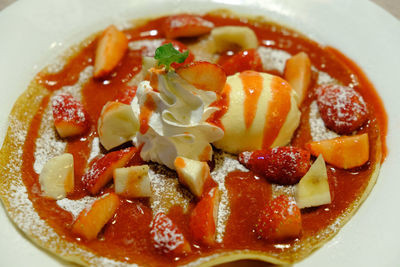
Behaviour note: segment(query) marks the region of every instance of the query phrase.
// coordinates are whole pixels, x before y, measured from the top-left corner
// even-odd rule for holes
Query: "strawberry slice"
[[[246,70],[263,71],[262,61],[258,53],[255,49],[249,49],[247,50],[241,51],[232,56],[227,59],[223,60],[223,59],[219,62],[226,73],[227,76],[232,75],[238,72],[241,72]]]
[[[114,25],[110,25],[109,27],[104,30],[98,41],[95,57],[94,70],[94,77],[99,78],[103,77],[109,74],[117,65],[123,57],[128,47],[128,41],[124,33],[118,30]]]
[[[352,136],[343,136],[338,138],[319,141],[317,141],[306,144],[306,148],[310,151],[312,155],[317,156],[322,154],[325,161],[339,168],[348,169],[356,167],[361,166],[366,163],[369,159],[369,143],[368,134],[364,132],[364,134]]]
[[[362,96],[356,91],[350,87],[334,84],[326,84],[324,85],[320,85],[316,90],[317,101],[321,117],[327,127],[340,134],[349,134],[361,127],[365,123],[368,118],[368,112],[366,104]]]
[[[265,208],[261,213],[256,224],[256,231],[259,237],[269,241],[283,241],[300,236],[302,229],[301,213],[294,199],[285,195],[280,195],[274,199],[269,202]]]
[[[73,136],[80,135],[86,132],[90,126],[87,113],[84,109],[83,105],[71,95],[66,93],[62,93],[53,97],[52,105],[52,109],[54,122],[55,127],[58,133],[62,138],[67,137]]]
[[[125,166],[130,160],[136,152],[138,150],[134,147],[130,147],[125,149],[109,153],[98,159],[91,165],[90,169],[86,172],[82,178],[82,181],[86,189],[92,194],[97,194],[112,178],[113,172],[116,168],[120,168]]]
[[[120,204],[119,198],[115,193],[111,193],[103,196],[99,199],[94,202],[89,208],[82,210],[74,223],[72,227],[72,232],[80,236],[85,238],[87,240],[91,240],[96,238],[98,234],[104,226],[114,215]]]
[[[151,228],[150,233],[154,247],[159,251],[166,254],[181,255],[186,254],[191,252],[191,248],[190,245],[186,239],[183,234],[172,220],[168,216],[161,212],[156,214],[153,220],[150,225]]]
[[[164,32],[165,36],[169,39],[173,39],[179,37],[190,37],[197,36],[209,33],[215,25],[213,23],[204,19],[199,16],[186,14],[181,14],[179,15],[173,15],[166,18],[163,27]]]
[[[190,226],[192,234],[194,239],[207,245],[212,245],[215,243],[216,229],[218,210],[220,198],[220,194],[218,188],[214,187],[198,202],[196,206],[192,212],[190,220]]]
[[[225,72],[219,65],[204,61],[197,61],[180,68],[176,69],[177,74],[178,74],[184,79],[191,84],[200,89],[208,91],[213,91],[217,93],[221,92],[225,85],[226,80],[226,76]]]
[[[166,44],[171,43],[175,49],[182,53],[183,52],[187,51],[189,49],[184,44],[178,41],[172,40],[165,40],[162,44],[162,45]],[[171,68],[172,67],[175,69],[186,65],[194,61],[194,55],[189,50],[189,54],[188,56],[183,63],[177,63],[175,62],[171,64]]]
[[[257,174],[265,177],[269,182],[284,185],[291,185],[299,182],[299,181],[307,172],[310,166],[310,153],[306,150],[295,147],[278,147],[276,148],[262,150],[258,150],[250,152],[243,152],[239,154],[239,161]]]

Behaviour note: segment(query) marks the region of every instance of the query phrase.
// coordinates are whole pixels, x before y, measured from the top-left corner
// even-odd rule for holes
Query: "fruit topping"
[[[162,45],[166,44],[171,43],[174,48],[180,52],[183,53],[186,51],[188,51],[188,48],[182,43],[178,41],[174,40],[167,40],[163,41]],[[181,63],[177,63],[175,62],[171,64],[171,68],[172,67],[175,69],[188,64],[194,61],[194,56],[189,50],[189,53],[186,59]]]
[[[263,67],[261,59],[258,53],[255,49],[249,49],[247,50],[241,51],[231,56],[226,60],[222,62],[220,62],[221,66],[224,70],[226,73],[226,75],[232,75],[238,72],[242,72],[246,70],[263,71]]]
[[[128,47],[128,41],[124,33],[118,30],[114,25],[110,25],[109,27],[104,30],[98,41],[95,57],[94,70],[94,77],[99,78],[103,77],[109,74],[118,64],[123,57]]]
[[[297,102],[299,107],[306,96],[307,91],[311,81],[311,62],[308,56],[305,52],[300,52],[287,60],[284,72],[284,79],[289,82],[289,83],[296,92],[298,97]]]
[[[325,162],[321,154],[312,165],[309,170],[296,186],[295,193],[296,191],[295,197],[297,204],[300,209],[302,208],[313,207],[327,204],[331,203],[331,197],[328,180],[327,172]]]
[[[113,175],[114,180],[115,192],[119,195],[131,198],[144,197],[150,197],[152,193],[148,173],[149,168],[148,165],[144,165],[140,166],[134,166],[123,168],[118,168],[114,170]]]
[[[368,118],[368,112],[366,104],[362,96],[356,91],[350,87],[334,84],[324,84],[326,85],[321,85],[316,89],[317,101],[320,114],[326,126],[330,129],[340,134],[349,134],[361,127],[365,123]]]
[[[39,177],[39,181],[42,189],[45,196],[55,199],[61,199],[74,190],[74,169],[73,154],[66,153],[59,156],[52,158],[45,163]]]
[[[193,236],[195,240],[207,245],[213,245],[215,242],[217,220],[218,218],[218,212],[220,197],[220,193],[217,187],[214,187],[207,193],[203,196],[194,209],[191,214],[190,221],[190,228]]]
[[[134,114],[132,109],[130,105],[117,102],[110,102],[105,103],[98,121],[98,133],[101,144],[108,150],[118,146],[130,140],[136,133],[139,129],[139,124],[138,120]]]
[[[258,219],[256,226],[256,231],[260,239],[261,238],[270,241],[283,241],[294,238],[299,237],[301,233],[302,229],[302,223],[300,210],[296,204],[294,199],[285,195],[280,195],[269,202],[265,208],[261,213]]]
[[[209,33],[214,26],[213,23],[204,19],[199,16],[186,14],[182,14],[178,15],[173,15],[166,18],[163,26],[164,34],[168,39],[172,39],[180,37],[190,37],[197,36]]]
[[[210,177],[210,171],[209,167],[207,163],[182,157],[177,157],[174,162],[174,165],[177,172],[180,183],[188,187],[191,192],[197,197],[201,197],[204,188],[204,184],[206,180]]]
[[[239,154],[239,161],[248,168],[257,174],[263,176],[270,182],[283,185],[291,185],[297,183],[307,172],[310,166],[310,153],[306,150],[295,147],[276,147],[276,148],[261,150],[257,150],[250,152],[243,152]]]
[[[82,104],[71,95],[66,93],[53,96],[52,107],[54,123],[56,129],[58,133],[62,138],[74,136],[83,134],[88,130],[89,126],[88,116]]]
[[[82,210],[74,223],[72,227],[72,232],[86,239],[87,240],[91,240],[96,238],[98,234],[104,226],[114,215],[120,204],[119,198],[115,193],[110,193],[103,196],[99,199],[94,202],[91,206],[86,209]]]
[[[212,91],[218,93],[222,92],[226,81],[226,75],[224,70],[218,65],[204,61],[197,61],[183,67],[177,69],[176,72],[184,79],[188,82],[196,87],[196,88],[208,91]]]
[[[236,51],[257,48],[258,46],[258,40],[256,35],[253,30],[248,27],[242,26],[225,26],[221,27],[214,28],[211,32],[211,37],[214,39],[216,52],[223,52],[228,50],[232,50]]]
[[[126,165],[132,157],[137,150],[135,147],[131,147],[122,150],[111,152],[94,161],[89,169],[82,178],[82,181],[86,189],[92,194],[97,194],[112,178],[113,172],[116,168],[120,168]]]
[[[313,142],[306,144],[306,148],[310,151],[312,155],[316,156],[323,155],[325,161],[339,168],[348,169],[356,167],[361,166],[366,163],[369,159],[369,145],[368,134],[364,132],[364,134],[352,136],[344,136],[333,139],[319,141]]]
[[[191,248],[190,245],[186,239],[183,234],[173,221],[166,215],[161,212],[156,214],[153,220],[150,225],[151,228],[150,233],[154,247],[159,251],[166,254],[181,255],[186,254],[191,252]]]

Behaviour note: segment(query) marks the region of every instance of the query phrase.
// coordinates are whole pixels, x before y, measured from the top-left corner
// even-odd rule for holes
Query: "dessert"
[[[281,264],[300,261],[336,234],[369,193],[376,180],[380,164],[385,154],[385,112],[368,80],[352,62],[333,48],[323,47],[284,27],[256,18],[239,18],[228,12],[220,11],[203,15],[183,14],[150,19],[123,30],[111,25],[102,33],[90,37],[65,58],[64,67],[56,70],[49,67],[38,73],[28,89],[17,102],[12,114],[9,131],[0,154],[3,166],[0,195],[11,218],[34,242],[60,257],[85,265],[114,265],[135,264],[148,266],[201,265],[207,266],[239,259],[255,259]],[[65,172],[57,173],[61,165],[66,167]],[[145,35],[149,31],[156,31],[154,36]]]

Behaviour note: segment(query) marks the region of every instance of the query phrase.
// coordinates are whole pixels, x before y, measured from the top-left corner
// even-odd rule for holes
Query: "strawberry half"
[[[125,149],[117,151],[111,152],[98,159],[91,165],[90,169],[86,172],[82,178],[82,181],[86,189],[92,194],[96,194],[111,180],[113,176],[113,172],[116,168],[120,168],[125,166],[130,160],[133,156],[137,150],[135,147],[130,147]]]
[[[185,238],[183,234],[172,220],[168,216],[161,212],[156,214],[153,220],[150,225],[150,233],[154,247],[159,251],[166,254],[180,255],[189,253],[191,250],[190,244],[188,242]]]
[[[324,85],[320,85],[316,90],[317,101],[321,117],[327,127],[340,134],[349,134],[356,130],[364,124],[368,118],[368,112],[366,104],[362,96],[356,91],[350,87],[334,84],[326,84]]]
[[[179,15],[173,15],[166,18],[164,23],[163,28],[165,35],[168,39],[173,39],[179,37],[190,37],[202,35],[210,32],[214,26],[213,23],[204,19],[199,16],[186,14],[181,14]]]
[[[279,147],[275,148],[263,150],[258,150],[250,152],[243,152],[239,154],[239,161],[248,168],[257,174],[265,177],[270,182],[283,185],[291,185],[299,182],[299,181],[307,172],[310,166],[310,152],[301,148],[293,147]]]
[[[255,49],[249,49],[247,50],[241,51],[232,56],[230,56],[227,60],[223,60],[219,62],[226,73],[227,76],[232,75],[238,72],[241,72],[246,70],[263,71],[262,61],[258,53]]]
[[[294,199],[285,195],[281,195],[270,201],[263,211],[261,213],[258,219],[256,226],[256,230],[258,237],[270,241],[282,241],[297,237],[300,235],[302,228],[301,214],[299,209]]]
[[[214,187],[206,194],[203,197],[197,204],[192,212],[190,220],[190,226],[192,234],[194,239],[207,245],[213,245],[215,242],[216,229],[218,210],[220,198],[220,194],[218,188]]]
[[[52,102],[52,108],[54,123],[56,129],[58,133],[62,138],[67,137],[73,136],[80,135],[84,133],[88,130],[89,126],[89,122],[87,113],[84,109],[83,105],[71,95],[66,93],[65,93],[54,96]]]

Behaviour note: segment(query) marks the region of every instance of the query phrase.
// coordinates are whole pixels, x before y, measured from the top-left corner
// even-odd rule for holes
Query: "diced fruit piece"
[[[125,90],[124,90],[116,97],[115,101],[118,102],[125,104],[130,105],[132,101],[136,94],[137,88],[137,86],[135,85],[127,87]]]
[[[192,235],[194,239],[207,245],[213,245],[215,242],[217,220],[218,218],[218,211],[220,199],[220,193],[217,187],[214,187],[206,194],[203,197],[197,204],[192,212],[190,220],[190,226]]]
[[[210,177],[210,171],[209,167],[207,163],[182,157],[177,157],[175,160],[174,165],[177,172],[180,183],[188,187],[191,192],[196,196],[199,197],[203,194],[204,184],[207,178]]]
[[[98,122],[98,132],[100,141],[103,146],[108,150],[118,146],[128,141],[130,141],[133,136],[135,136],[139,128],[139,123],[137,118],[134,114],[131,106],[123,103],[110,101],[105,104],[103,108],[100,116]]]
[[[306,148],[310,151],[312,155],[316,156],[323,155],[325,161],[339,168],[348,169],[356,167],[361,166],[366,163],[369,159],[369,145],[368,134],[364,132],[364,134],[352,136],[344,136],[333,139],[318,141],[313,142],[306,144]]]
[[[154,247],[159,251],[166,254],[181,255],[186,254],[191,252],[191,248],[190,245],[186,239],[183,234],[173,221],[167,216],[161,212],[156,214],[150,226],[151,228],[150,233],[153,243]]]
[[[349,134],[356,130],[364,124],[368,118],[368,112],[366,104],[362,96],[355,90],[349,87],[336,84],[324,84],[316,88],[317,101],[320,114],[326,126],[332,130],[340,134]]]
[[[222,68],[225,70],[227,76],[232,75],[238,72],[242,72],[246,70],[263,71],[263,67],[261,59],[258,53],[255,49],[249,49],[247,50],[241,51],[232,56],[230,56],[227,60],[220,63]]]
[[[225,84],[226,80],[226,75],[224,70],[218,65],[204,61],[197,61],[185,66],[177,69],[176,72],[184,79],[191,84],[200,89],[208,91],[213,91],[217,93],[221,92]]]
[[[45,196],[50,197],[54,199],[61,199],[74,190],[74,169],[73,154],[66,153],[59,156],[52,158],[46,162],[40,174],[39,179],[40,184]]]
[[[88,116],[82,104],[71,95],[66,93],[62,93],[53,97],[52,105],[52,109],[54,122],[55,127],[58,133],[62,138],[74,136],[79,135],[84,133],[88,130],[89,126]]]
[[[306,150],[295,147],[276,147],[276,148],[261,150],[257,150],[250,152],[243,152],[239,154],[239,161],[257,174],[265,177],[270,182],[285,185],[289,185],[297,183],[306,173],[310,166],[310,153]]]
[[[211,36],[214,40],[215,44],[216,52],[221,52],[229,50],[237,50],[239,45],[239,50],[253,49],[258,47],[258,40],[253,30],[248,27],[244,26],[225,26],[221,27],[214,28],[211,32]]]
[[[299,209],[294,199],[285,195],[281,195],[270,201],[263,211],[261,213],[258,219],[256,226],[256,230],[259,237],[269,241],[282,241],[297,237],[301,234],[302,228],[301,214]]]
[[[72,227],[72,232],[86,239],[87,240],[91,240],[96,238],[98,234],[104,226],[114,215],[120,204],[119,198],[115,193],[110,193],[103,196],[97,200],[89,207],[81,212],[74,223]]]
[[[105,29],[98,41],[95,57],[94,70],[94,77],[97,78],[103,77],[110,73],[118,64],[123,57],[128,47],[128,41],[124,33],[118,30],[114,25],[111,25]]]
[[[162,45],[166,44],[171,43],[175,49],[182,53],[183,52],[187,51],[189,49],[184,44],[175,40],[165,40],[162,44]],[[183,63],[179,63],[175,62],[171,64],[171,68],[172,66],[175,70],[176,69],[183,66],[188,64],[194,61],[194,55],[189,50],[189,54],[188,56]]]
[[[118,168],[114,170],[113,176],[114,180],[115,192],[119,195],[132,198],[141,197],[150,197],[152,192],[151,193],[150,180],[148,174],[149,169],[148,165],[144,165],[140,166],[134,166],[123,168]]]
[[[99,192],[112,178],[113,172],[116,168],[120,168],[126,165],[132,157],[137,150],[135,147],[131,147],[122,150],[111,152],[96,160],[82,178],[82,181],[85,187],[91,194],[95,194]]]
[[[204,19],[199,16],[186,14],[181,14],[179,15],[174,15],[167,17],[163,25],[163,28],[165,35],[168,39],[172,39],[180,37],[190,37],[197,36],[209,33],[214,26],[213,23]]]
[[[292,88],[296,91],[298,98],[297,104],[300,106],[306,95],[311,79],[311,62],[308,56],[305,52],[301,52],[291,57],[286,63],[284,74],[284,79],[289,82]]]
[[[300,209],[302,208],[313,207],[327,204],[331,203],[331,197],[326,167],[322,154],[321,154],[312,165],[309,170],[296,186],[296,193],[295,197],[297,204]]]

